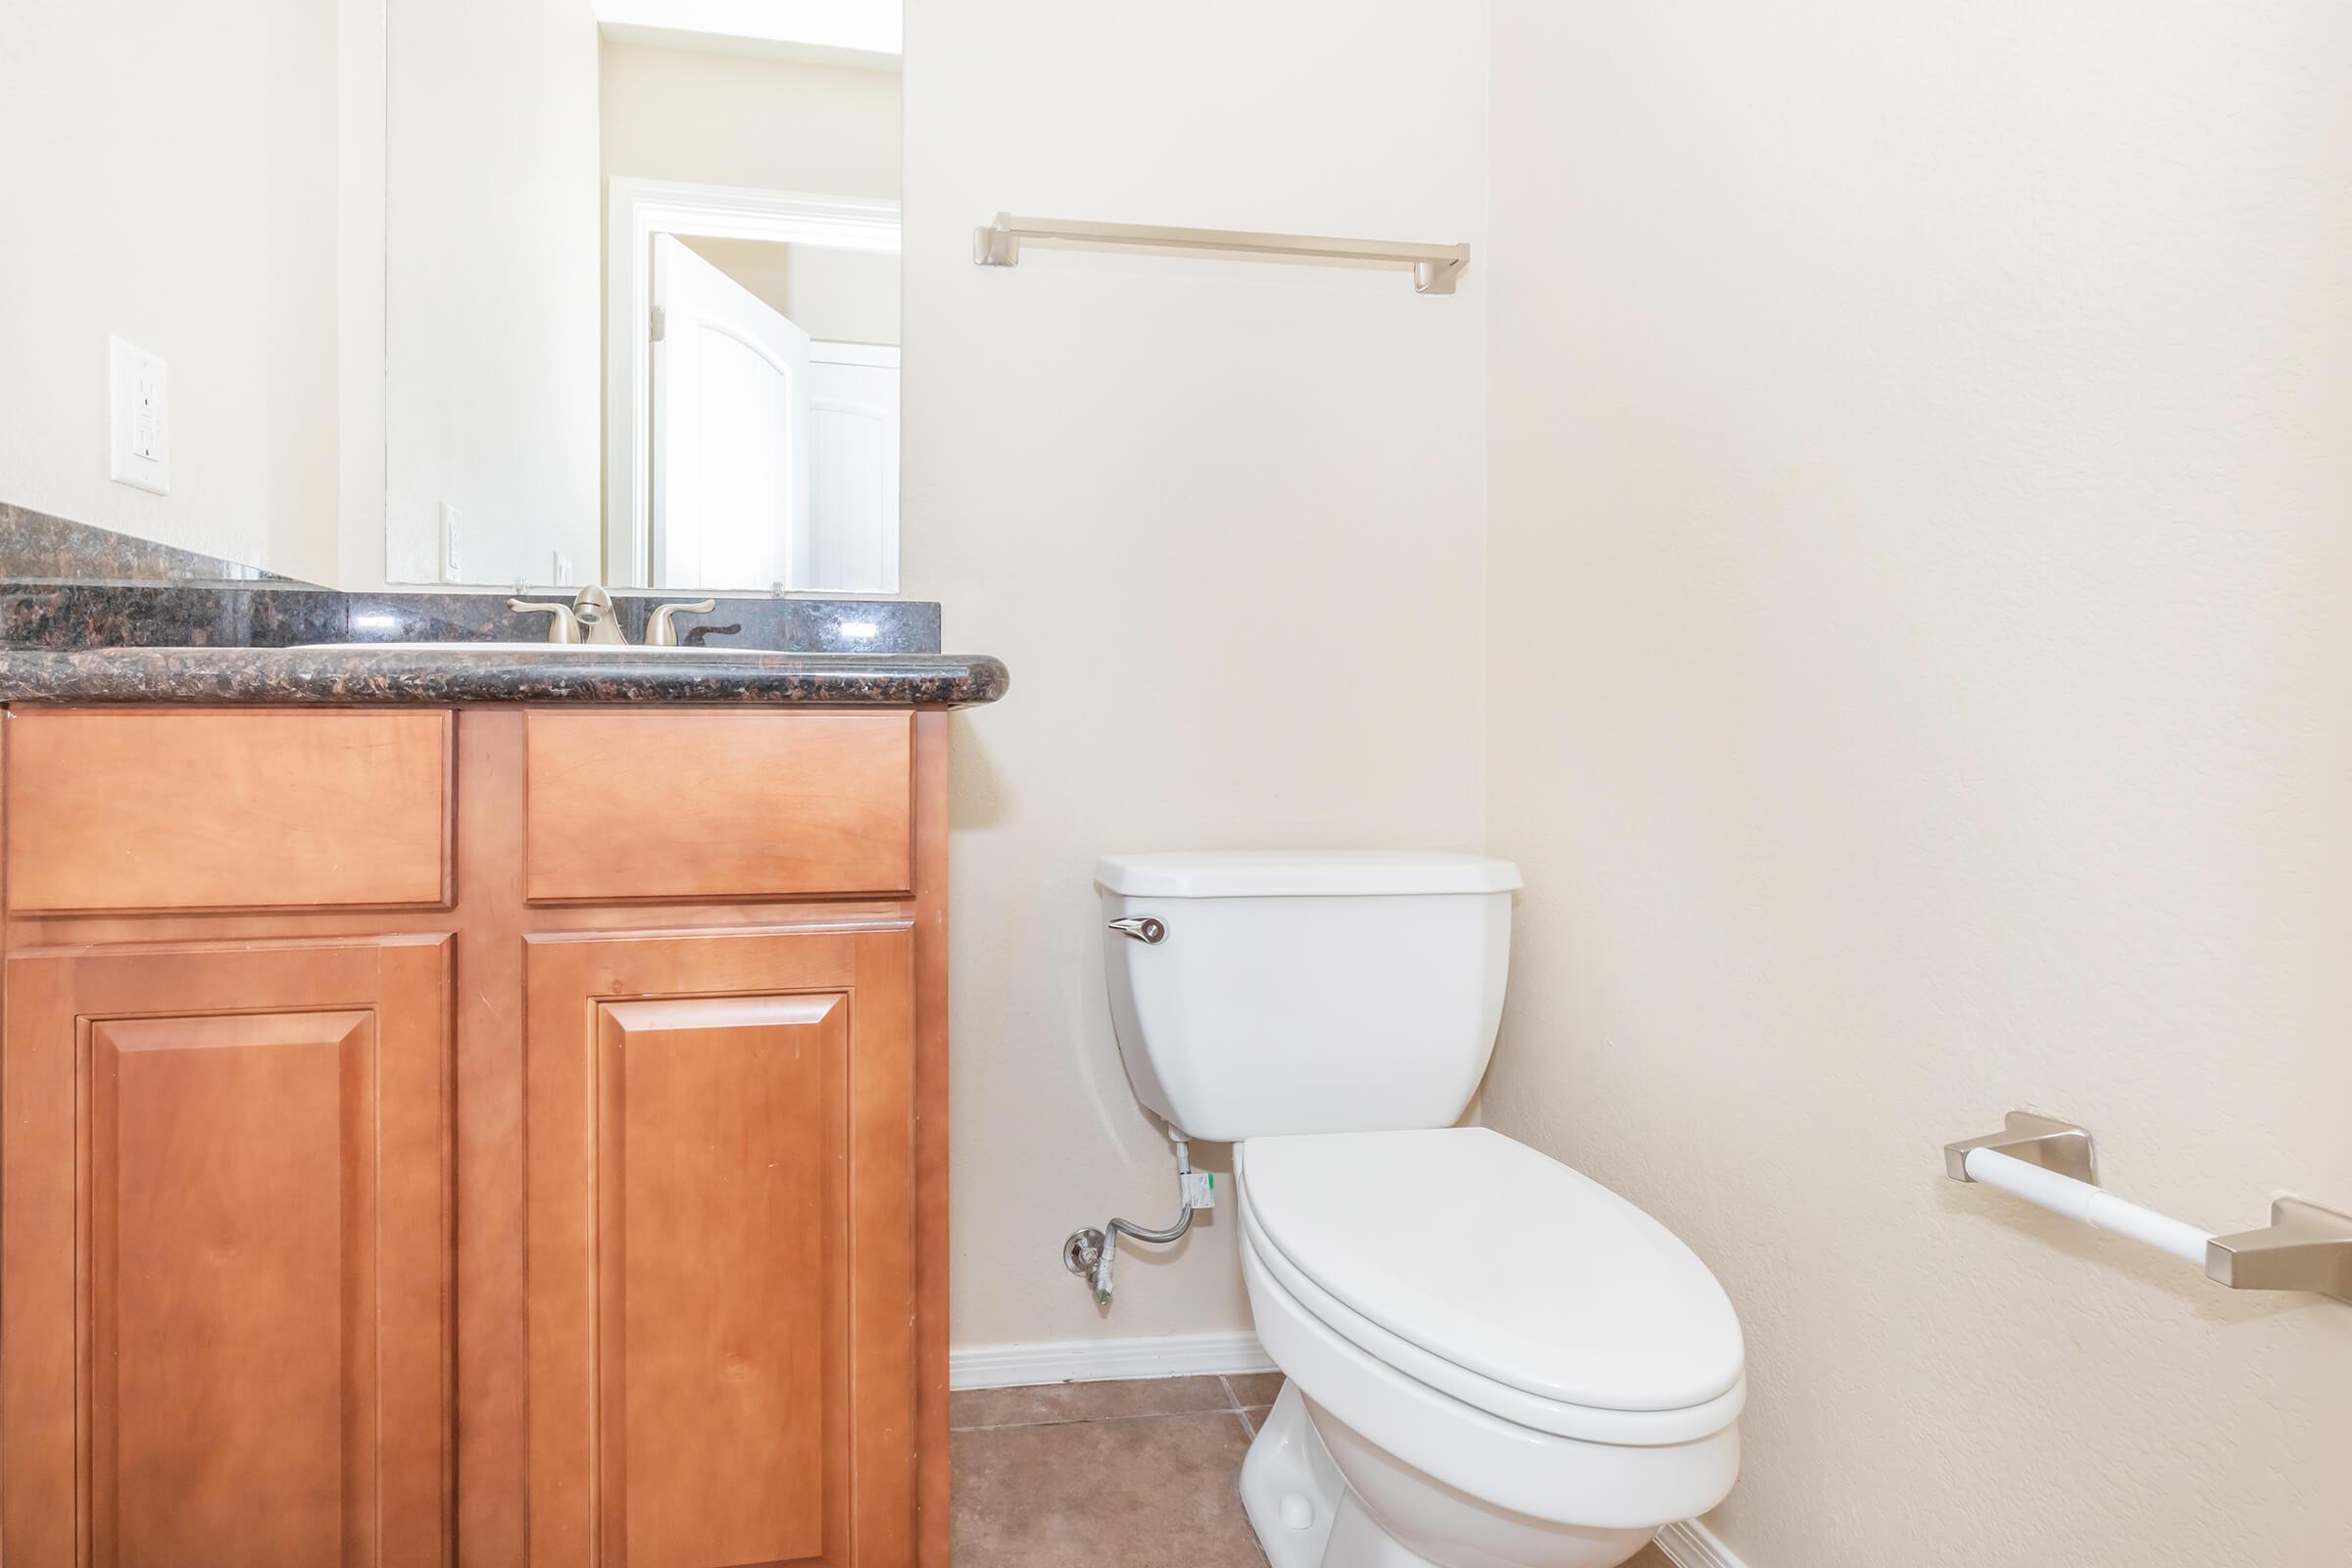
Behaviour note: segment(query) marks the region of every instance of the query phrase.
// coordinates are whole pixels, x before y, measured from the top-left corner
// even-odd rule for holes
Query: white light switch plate
[[[439,527],[441,547],[440,579],[447,583],[463,583],[463,514],[461,508],[444,501],[439,507]]]
[[[121,339],[110,337],[110,478],[160,495],[170,493],[169,373],[167,362]]]

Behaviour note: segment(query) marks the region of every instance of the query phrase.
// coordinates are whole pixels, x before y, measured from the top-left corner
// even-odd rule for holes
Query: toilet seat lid
[[[1731,1302],[1711,1273],[1681,1240],[1636,1205],[1564,1165],[1486,1128],[1263,1137],[1245,1145],[1244,1195],[1264,1235],[1296,1268],[1352,1311],[1429,1354],[1510,1388],[1560,1403],[1617,1411],[1661,1411],[1695,1406],[1729,1393],[1743,1375],[1743,1343]]]

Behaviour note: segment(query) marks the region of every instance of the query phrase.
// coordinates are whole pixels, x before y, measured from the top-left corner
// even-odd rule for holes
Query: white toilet
[[[1259,1340],[1290,1382],[1243,1464],[1242,1498],[1272,1568],[1607,1568],[1633,1555],[1663,1524],[1706,1511],[1735,1482],[1744,1386],[1742,1338],[1729,1299],[1704,1264],[1670,1232],[1625,1200],[1547,1157],[1486,1129],[1452,1127],[1481,1080],[1495,1040],[1506,977],[1513,865],[1473,856],[1370,852],[1130,855],[1099,862],[1114,1025],[1131,1081],[1144,1103],[1191,1140],[1234,1142],[1243,1266]]]

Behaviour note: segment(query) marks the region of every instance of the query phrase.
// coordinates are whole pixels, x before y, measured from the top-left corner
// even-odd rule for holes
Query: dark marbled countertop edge
[[[741,652],[600,654],[550,646],[545,650],[421,651],[384,644],[314,648],[114,648],[62,651],[0,647],[0,704],[346,706],[496,703],[647,705],[901,706],[951,708],[995,703],[1009,689],[1009,674],[1002,661],[983,655]]]

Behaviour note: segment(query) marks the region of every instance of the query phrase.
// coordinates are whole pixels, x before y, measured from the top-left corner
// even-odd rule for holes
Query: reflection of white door
[[[651,505],[654,584],[678,588],[760,588],[778,582],[797,587],[809,581],[809,339],[807,333],[669,234],[653,236],[653,299],[660,328],[651,359]]]
[[[813,346],[810,369],[810,584],[832,592],[897,593],[900,442],[900,351],[895,347],[819,343]]]

